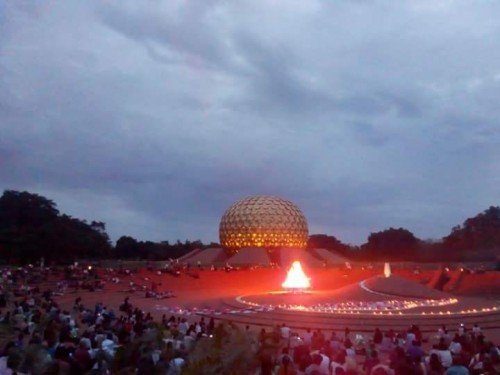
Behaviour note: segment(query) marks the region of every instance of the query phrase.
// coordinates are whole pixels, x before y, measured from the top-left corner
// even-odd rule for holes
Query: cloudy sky
[[[0,189],[28,190],[54,200],[62,212],[84,219],[104,221],[113,241],[125,234],[143,240],[189,240],[218,241],[219,218],[232,203],[249,195],[277,195],[295,202],[307,216],[311,233],[327,233],[351,244],[362,244],[370,233],[393,227],[405,227],[421,239],[440,238],[468,218],[500,202],[500,2],[459,0],[388,1],[338,0],[200,0],[30,1],[0,1]]]

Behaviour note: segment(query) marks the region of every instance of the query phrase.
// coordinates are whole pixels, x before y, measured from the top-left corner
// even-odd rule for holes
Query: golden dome
[[[308,241],[308,226],[306,218],[298,207],[289,201],[278,197],[268,196],[251,196],[234,203],[222,216],[219,229],[220,243],[225,249],[237,250],[244,247],[285,247],[305,249]]]

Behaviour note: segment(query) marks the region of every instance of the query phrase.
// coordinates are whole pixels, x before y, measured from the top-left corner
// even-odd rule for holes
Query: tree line
[[[357,260],[393,260],[426,261],[474,261],[491,260],[500,253],[500,207],[491,206],[486,210],[471,218],[466,219],[462,225],[458,225],[452,228],[449,234],[438,240],[422,240],[418,238],[409,230],[402,228],[391,228],[372,233],[368,237],[366,243],[360,246],[354,246],[343,243],[333,236],[323,234],[311,235],[308,244],[308,248],[325,248]]]
[[[43,257],[47,264],[54,262],[70,262],[80,259],[138,259],[161,260],[180,257],[197,248],[220,247],[217,243],[205,244],[198,240],[170,243],[166,241],[157,242],[137,240],[127,235],[121,236],[113,246],[102,221],[87,222],[59,212],[54,202],[40,195],[24,191],[5,190],[0,198],[0,261],[11,264],[39,262]],[[391,228],[370,234],[363,245],[357,246],[343,243],[334,236],[326,234],[316,234],[309,236],[308,249],[323,248],[336,252],[356,260],[379,260],[450,261],[491,259],[491,255],[500,253],[500,208],[493,206],[475,216],[465,220],[463,224],[453,227],[448,235],[436,241],[418,239],[412,232],[403,228]]]

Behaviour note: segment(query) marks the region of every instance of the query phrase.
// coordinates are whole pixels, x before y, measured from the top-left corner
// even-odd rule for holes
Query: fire
[[[286,280],[282,283],[282,287],[288,289],[305,289],[310,288],[311,284],[310,283],[310,279],[305,274],[299,261],[294,261],[287,274]]]
[[[384,276],[387,278],[391,276],[391,268],[389,263],[387,261],[384,265]]]

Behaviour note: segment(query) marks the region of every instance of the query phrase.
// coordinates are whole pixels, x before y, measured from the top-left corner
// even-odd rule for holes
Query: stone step
[[[314,312],[302,312],[277,309],[266,311],[257,311],[233,299],[229,299],[221,301],[232,312],[219,315],[208,314],[216,318],[246,324],[269,326],[284,323],[295,329],[317,328],[328,330],[340,331],[348,327],[353,331],[364,332],[373,332],[376,327],[384,331],[392,328],[396,330],[404,330],[416,323],[424,332],[433,333],[444,324],[452,329],[462,323],[470,328],[477,323],[485,330],[500,329],[500,311],[479,312],[474,314],[426,315],[415,314],[399,315],[345,314],[334,314]]]
[[[271,312],[258,312],[256,313],[227,313],[218,315],[199,313],[199,315],[227,321],[231,321],[235,323],[261,326],[266,327],[273,327],[279,324],[285,323],[291,328],[296,330],[315,329],[320,329],[324,331],[331,331],[342,332],[347,326],[352,332],[368,333],[373,332],[377,327],[384,331],[391,328],[397,331],[406,330],[412,324],[418,324],[423,333],[429,334],[437,332],[438,328],[445,324],[452,330],[459,325],[452,325],[447,318],[431,323],[425,320],[410,320],[397,322],[388,318],[379,321],[373,320],[369,317],[353,317],[350,319],[339,319],[331,317],[325,319],[321,319],[316,316],[285,316],[281,314],[275,314]],[[477,322],[485,332],[495,329],[500,329],[500,315],[489,316],[487,320],[483,320],[463,321],[466,326],[471,328],[473,324]]]
[[[471,313],[457,314],[424,314],[417,313],[415,314],[410,312],[399,315],[396,311],[389,315],[387,310],[381,315],[377,315],[369,313],[338,314],[315,312],[309,312],[293,311],[279,308],[271,311],[278,313],[285,315],[289,314],[295,317],[303,315],[308,316],[314,315],[316,319],[345,319],[350,320],[354,319],[358,320],[363,318],[377,321],[391,320],[391,324],[394,322],[400,322],[420,320],[425,319],[426,321],[441,325],[443,320],[452,324],[459,324],[465,321],[473,321],[473,325],[477,320],[486,321],[490,320],[500,322],[500,310]],[[228,308],[234,310],[254,310],[249,306],[239,302],[234,299],[226,299],[221,301]]]

